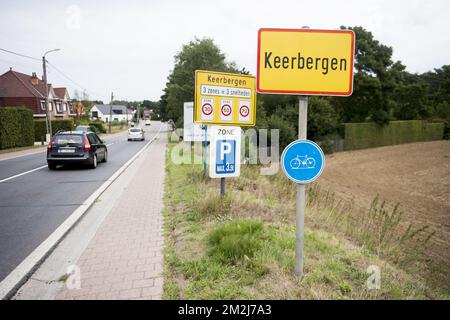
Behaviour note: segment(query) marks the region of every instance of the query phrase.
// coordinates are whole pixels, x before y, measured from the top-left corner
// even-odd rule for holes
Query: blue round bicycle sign
[[[281,164],[284,172],[289,179],[300,184],[306,184],[314,181],[320,176],[324,168],[325,162],[324,154],[320,147],[315,143],[309,140],[296,140],[288,145],[284,150],[281,157]]]

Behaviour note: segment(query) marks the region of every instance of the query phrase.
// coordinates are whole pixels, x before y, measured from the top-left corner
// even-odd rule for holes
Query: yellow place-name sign
[[[255,76],[236,74],[197,70],[195,73],[195,93],[194,116],[194,122],[203,124],[220,125],[247,126],[254,126],[256,119],[256,105]]]
[[[353,71],[355,44],[355,36],[352,30],[324,30],[302,29],[272,29],[264,28],[259,30],[258,35],[257,87],[258,92],[263,93],[309,95],[324,95],[347,96],[351,95],[353,90]]]

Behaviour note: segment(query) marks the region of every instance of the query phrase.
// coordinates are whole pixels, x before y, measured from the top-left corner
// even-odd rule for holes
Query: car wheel
[[[57,166],[56,164],[50,164],[49,162],[48,166],[49,170],[55,170]]]
[[[95,169],[97,166],[97,155],[94,155],[93,160],[93,162],[90,167],[92,168],[90,169]]]
[[[108,153],[106,150],[105,152],[103,161],[104,163],[107,162],[108,154]]]

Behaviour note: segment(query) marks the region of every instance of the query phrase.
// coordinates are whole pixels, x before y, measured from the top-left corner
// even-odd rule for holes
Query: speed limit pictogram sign
[[[220,120],[223,121],[232,121],[233,103],[233,101],[228,99],[222,99],[221,101],[220,116]]]
[[[221,109],[222,115],[226,117],[230,115],[232,111],[231,106],[228,104],[224,104],[226,105],[223,105]]]
[[[239,101],[238,120],[241,122],[249,122],[250,120],[250,113],[251,115],[250,109],[251,101],[247,100],[239,100]]]
[[[209,99],[205,98],[201,100],[201,120],[212,120],[214,117],[214,99]]]

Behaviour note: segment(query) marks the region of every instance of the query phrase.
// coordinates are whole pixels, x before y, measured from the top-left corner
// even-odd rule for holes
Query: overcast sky
[[[182,45],[196,38],[211,37],[226,55],[228,61],[232,61],[256,74],[256,56],[257,30],[262,27],[297,28],[306,25],[319,29],[335,29],[342,25],[349,26],[362,26],[373,33],[382,43],[394,47],[394,60],[401,60],[409,72],[425,72],[450,63],[450,1],[446,0],[387,0],[370,1],[358,0],[345,1],[263,0],[256,1],[234,0],[182,1],[178,0],[116,1],[34,1],[0,0],[0,48],[39,58],[47,50],[61,48],[60,52],[50,53],[46,58],[73,81],[66,78],[53,69],[49,67],[49,81],[56,86],[68,86],[72,95],[74,89],[86,89],[91,99],[101,99],[108,103],[111,90],[117,99],[138,100],[159,100],[174,61],[173,57]],[[30,75],[33,71],[42,76],[42,66],[40,62],[16,56],[0,51],[0,75],[11,68]]]

